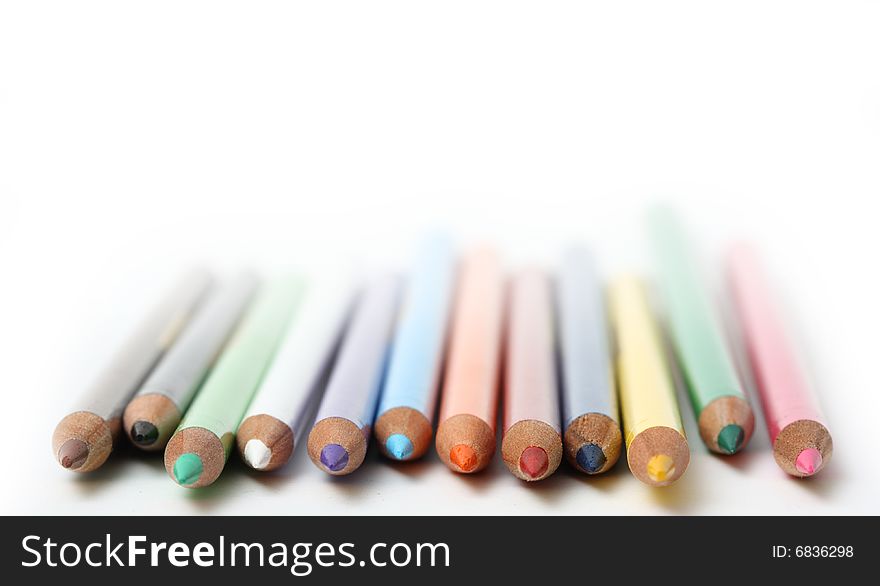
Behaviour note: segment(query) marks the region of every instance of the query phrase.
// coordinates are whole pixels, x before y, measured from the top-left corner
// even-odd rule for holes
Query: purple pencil
[[[369,282],[357,303],[353,317],[346,333],[308,440],[308,453],[315,465],[332,475],[346,475],[357,469],[365,457],[385,368],[386,359],[398,310],[400,282],[395,275],[382,275]]]

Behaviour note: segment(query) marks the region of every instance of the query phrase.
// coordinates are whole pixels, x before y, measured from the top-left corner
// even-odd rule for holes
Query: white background
[[[5,455],[0,492],[2,513],[461,514],[797,514],[880,513],[876,448],[878,412],[878,196],[880,192],[880,4],[869,2],[533,2],[467,2],[393,2],[4,2],[0,11],[0,347]],[[488,239],[503,249],[512,267],[528,259],[551,263],[563,245],[579,239],[592,245],[607,273],[644,267],[643,208],[657,198],[678,202],[700,242],[710,275],[718,278],[719,255],[730,237],[748,236],[760,246],[782,289],[834,434],[835,458],[819,477],[803,482],[786,477],[773,462],[762,420],[750,448],[734,458],[711,457],[698,439],[689,405],[682,405],[693,449],[690,469],[674,487],[654,491],[632,478],[623,462],[605,477],[587,479],[562,466],[556,476],[529,487],[512,477],[498,460],[484,475],[451,475],[433,454],[415,465],[390,465],[371,453],[362,469],[346,479],[329,478],[314,467],[301,449],[284,473],[261,477],[247,472],[234,455],[219,482],[200,492],[179,488],[166,476],[159,459],[125,451],[96,473],[84,477],[60,469],[49,450],[51,431],[164,281],[195,260],[224,269],[250,262],[268,271],[321,263],[339,253],[357,252],[373,264],[403,267],[416,237],[432,226],[447,227],[463,242]]]

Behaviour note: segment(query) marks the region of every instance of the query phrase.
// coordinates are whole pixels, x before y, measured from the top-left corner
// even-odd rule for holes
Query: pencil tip
[[[159,433],[157,427],[149,422],[140,420],[133,423],[131,428],[130,435],[134,443],[143,446],[149,446],[157,441]]]
[[[603,451],[598,445],[591,443],[586,443],[579,448],[576,457],[577,464],[583,471],[590,474],[594,474],[603,468],[607,460]]]
[[[651,457],[647,464],[647,475],[655,482],[664,482],[675,473],[675,466],[672,458],[665,454],[658,454]]]
[[[806,477],[814,474],[821,468],[823,460],[820,452],[814,448],[807,448],[800,452],[796,459],[795,465],[797,470]]]
[[[347,466],[349,459],[349,454],[343,447],[337,444],[328,444],[321,450],[320,457],[321,463],[329,470],[335,472],[342,470]]]
[[[742,447],[745,435],[742,427],[736,424],[730,424],[721,429],[717,437],[717,444],[725,454],[734,454]]]
[[[477,466],[478,460],[476,453],[473,448],[465,444],[458,444],[451,449],[450,454],[450,458],[451,462],[464,472],[470,472]]]
[[[253,468],[259,470],[266,468],[270,461],[272,456],[272,452],[260,439],[251,439],[246,442],[244,453],[244,458],[247,464]]]
[[[545,450],[536,446],[528,446],[522,453],[519,462],[520,470],[532,479],[536,479],[543,475],[547,470],[549,465],[549,459]]]
[[[193,453],[188,452],[180,455],[175,462],[173,468],[174,477],[178,484],[185,486],[191,485],[197,482],[203,470],[203,464],[199,456]]]
[[[64,442],[59,449],[57,454],[59,462],[64,468],[76,470],[84,464],[88,457],[89,453],[89,447],[85,442],[74,438]]]
[[[406,436],[402,434],[392,434],[385,440],[385,447],[387,451],[394,459],[401,460],[406,460],[412,453],[414,448],[410,439]]]

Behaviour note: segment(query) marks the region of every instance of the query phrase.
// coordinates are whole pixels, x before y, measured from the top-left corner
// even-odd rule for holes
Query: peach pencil
[[[542,271],[531,269],[519,273],[513,280],[509,310],[504,399],[504,431],[502,441],[502,457],[509,470],[521,480],[536,481],[548,477],[556,470],[561,460],[563,448],[562,442],[553,331],[553,310],[550,280]]]
[[[442,461],[454,472],[471,473],[485,469],[496,451],[496,422],[502,338],[504,287],[502,267],[498,254],[490,248],[480,248],[469,253],[463,260],[460,283],[457,289],[448,357],[445,373],[436,443],[436,450]]]
[[[754,251],[745,245],[733,247],[728,259],[728,275],[732,288],[735,307],[763,408],[776,462],[788,474],[798,477],[809,477],[819,472],[829,462],[833,450],[832,439],[813,391],[792,347],[773,297],[765,272]]]

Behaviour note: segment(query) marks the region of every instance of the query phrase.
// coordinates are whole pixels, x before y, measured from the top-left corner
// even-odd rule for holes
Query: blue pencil
[[[446,238],[434,237],[425,241],[419,250],[407,284],[405,296],[393,343],[386,381],[381,396],[375,428],[376,437],[385,455],[396,460],[412,460],[420,457],[430,448],[432,437],[432,423],[437,402],[439,377],[441,370],[454,289],[456,266],[453,246]]]
[[[620,456],[622,437],[619,423],[618,406],[608,339],[608,326],[606,321],[602,290],[591,255],[584,248],[572,248],[564,255],[557,285],[559,347],[562,360],[562,403],[564,430],[564,451],[570,464],[579,470],[589,474],[601,473],[612,467]]]

